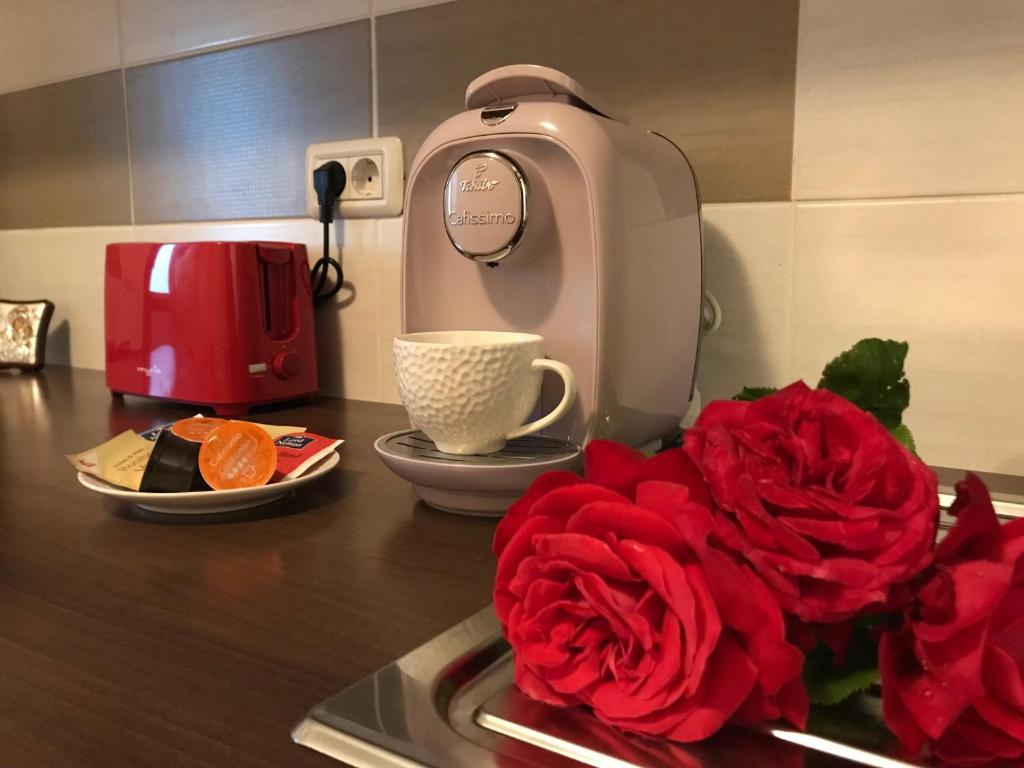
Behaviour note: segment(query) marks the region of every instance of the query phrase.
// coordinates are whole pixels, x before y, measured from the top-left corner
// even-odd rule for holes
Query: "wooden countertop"
[[[325,398],[310,406],[260,410],[259,420],[297,425],[346,439],[339,468],[329,476],[248,518],[233,521],[154,517],[86,491],[62,454],[87,448],[127,428],[139,430],[191,414],[192,409],[133,398],[112,401],[98,372],[52,367],[38,373],[0,375],[0,765],[97,767],[326,766],[339,765],[290,741],[290,729],[312,705],[397,658],[490,602],[493,521],[457,517],[417,504],[409,486],[386,470],[371,449],[374,438],[407,424],[401,407]]]

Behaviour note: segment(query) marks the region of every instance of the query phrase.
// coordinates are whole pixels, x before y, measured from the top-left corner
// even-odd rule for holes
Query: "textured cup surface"
[[[519,427],[531,413],[540,393],[542,371],[534,368],[533,361],[543,357],[543,337],[522,333],[457,331],[453,332],[417,333],[396,337],[393,347],[398,387],[413,426],[427,434],[442,452],[461,454],[493,453],[502,449],[509,433]]]

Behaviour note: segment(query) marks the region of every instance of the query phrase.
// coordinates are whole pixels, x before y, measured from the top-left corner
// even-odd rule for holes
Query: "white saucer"
[[[582,453],[580,447],[571,442],[539,435],[530,435],[512,440],[498,453],[486,455],[454,455],[440,452],[425,434],[416,430],[402,430],[379,437],[373,446],[384,464],[398,476],[412,483],[414,492],[424,503],[447,512],[465,515],[490,517],[503,515],[507,509],[540,474],[551,470],[578,471],[582,466]]]
[[[335,451],[309,472],[301,477],[268,485],[231,490],[166,493],[138,492],[115,486],[92,476],[79,472],[78,481],[87,488],[107,496],[135,504],[145,510],[166,514],[191,515],[222,513],[260,506],[282,498],[295,489],[311,482],[333,470],[340,461],[340,455]]]

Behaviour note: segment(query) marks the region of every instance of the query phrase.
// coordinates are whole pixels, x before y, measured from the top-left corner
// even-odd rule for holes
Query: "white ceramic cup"
[[[569,366],[543,357],[543,337],[525,333],[477,331],[445,331],[406,334],[395,338],[393,348],[398,387],[413,427],[424,432],[442,452],[457,454],[485,454],[499,452],[507,441],[545,428],[563,416],[573,404],[576,394],[575,378]],[[555,371],[563,380],[565,391],[560,403],[548,414],[528,424],[522,424],[532,411],[540,393],[542,375],[545,370]]]

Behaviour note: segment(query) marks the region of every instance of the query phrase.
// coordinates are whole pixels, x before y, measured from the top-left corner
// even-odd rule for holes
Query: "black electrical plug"
[[[344,167],[338,161],[329,161],[316,168],[313,173],[313,183],[317,196],[320,214],[319,221],[326,224],[333,222],[333,211],[335,203],[342,193],[346,184],[346,175]]]
[[[323,225],[323,252],[321,257],[314,265],[311,271],[312,292],[314,304],[322,304],[339,292],[345,279],[340,262],[329,255],[330,225],[334,218],[334,205],[344,190],[346,183],[346,174],[343,166],[336,161],[328,161],[313,171],[313,185],[317,195],[319,210],[319,220]],[[328,269],[335,269],[336,279],[330,287],[326,285]]]

